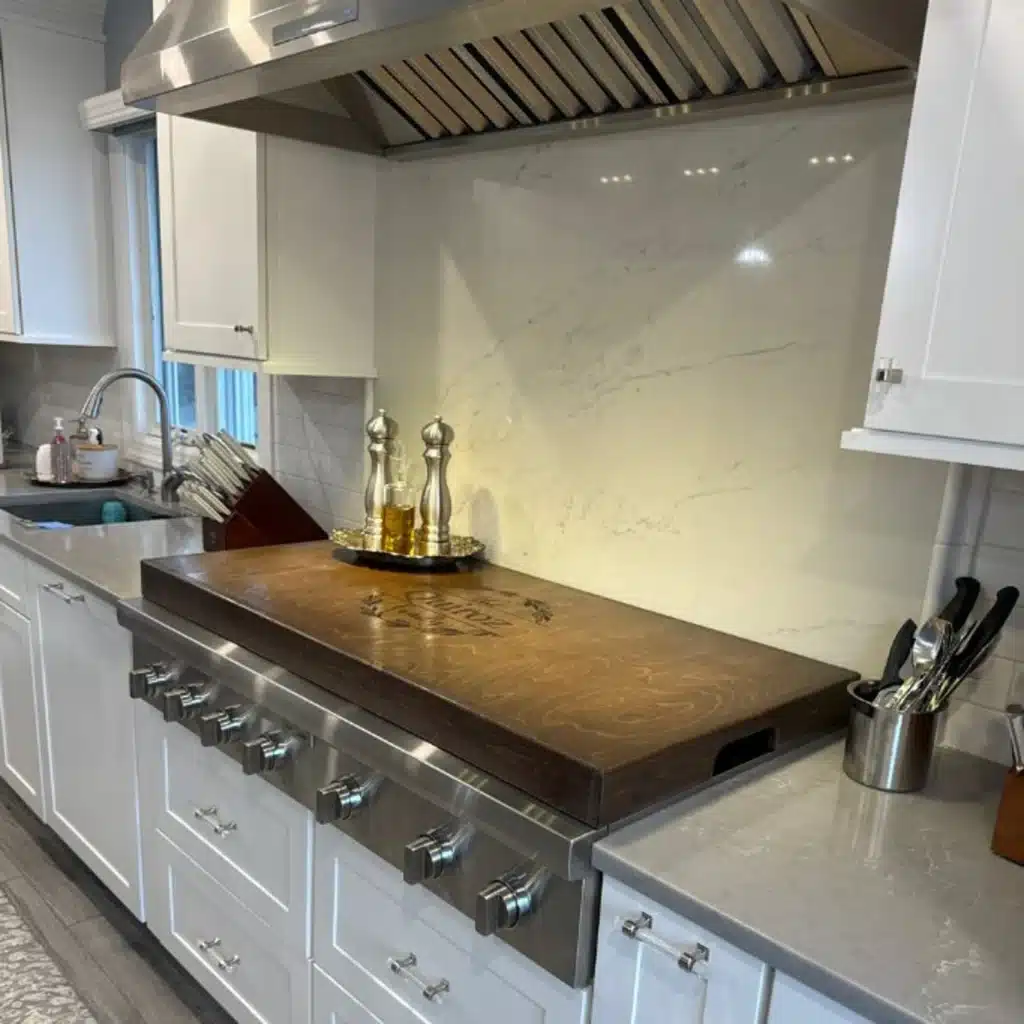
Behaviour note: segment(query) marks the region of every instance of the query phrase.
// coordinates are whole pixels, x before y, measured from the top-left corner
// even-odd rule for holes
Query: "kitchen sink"
[[[58,499],[44,500],[26,500],[22,497],[0,500],[0,508],[26,523],[61,523],[72,527],[103,525],[102,508],[107,501],[119,501],[127,509],[127,521],[132,522],[170,519],[174,514],[137,500],[112,493],[105,493],[101,495],[92,494],[78,498],[62,496]]]

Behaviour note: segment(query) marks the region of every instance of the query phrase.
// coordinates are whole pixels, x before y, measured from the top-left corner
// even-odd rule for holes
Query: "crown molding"
[[[111,132],[118,127],[153,120],[155,115],[152,111],[124,104],[120,90],[114,90],[82,101],[79,107],[82,124],[88,131]]]
[[[77,36],[101,42],[105,40],[103,25],[106,4],[105,0],[0,0],[0,18],[20,20]]]

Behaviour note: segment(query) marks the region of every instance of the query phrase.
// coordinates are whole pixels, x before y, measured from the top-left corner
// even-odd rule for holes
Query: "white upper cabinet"
[[[1020,287],[1024,272],[1024,208],[1017,154],[1020,100],[1024,90],[1018,55],[1024,45],[1024,6],[1017,0],[931,0],[919,73],[878,340],[875,369],[863,430],[846,439],[847,446],[999,465],[1024,464],[1024,451],[1010,452],[989,446],[1024,446],[1024,288]],[[931,445],[918,437],[899,440],[906,433],[936,439]],[[890,380],[876,378],[891,366]]]
[[[259,139],[254,133],[183,118],[160,116],[158,130],[163,296],[167,348],[175,350],[253,359],[264,357],[262,320],[260,310]]]
[[[67,345],[114,346],[109,173],[105,139],[91,134],[80,123],[79,104],[104,88],[104,49],[102,43],[3,17],[0,9],[0,58],[5,116],[0,119],[0,340]]]
[[[189,361],[189,355],[263,361],[266,372],[323,376],[374,377],[374,223],[377,167],[374,158],[181,118],[158,117],[161,226],[166,348],[178,359]]]

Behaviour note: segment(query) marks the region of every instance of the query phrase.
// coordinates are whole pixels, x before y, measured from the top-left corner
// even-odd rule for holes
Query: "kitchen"
[[[361,523],[366,420],[380,404],[399,420],[410,463],[419,463],[419,428],[439,411],[456,429],[450,475],[457,530],[483,538],[494,564],[877,677],[899,622],[945,603],[954,576],[970,571],[985,583],[986,599],[1015,582],[1017,483],[1012,434],[996,444],[944,441],[939,427],[909,431],[909,444],[930,433],[933,461],[842,451],[840,434],[863,423],[868,389],[885,414],[901,385],[870,384],[910,112],[910,93],[894,97],[645,132],[400,163],[314,147],[300,171],[339,199],[326,205],[316,189],[303,205],[280,144],[265,140],[268,230],[277,231],[279,295],[317,298],[329,312],[282,306],[316,359],[335,359],[330,375],[307,377],[287,325],[269,333],[271,394],[260,406],[260,455],[324,528]],[[98,377],[125,359],[112,349],[52,347],[13,342],[0,348],[3,406],[29,443],[48,442],[53,415],[75,416]],[[40,535],[27,564],[66,574],[72,597],[99,562],[119,565],[115,597],[138,597],[138,558],[186,551],[155,548],[160,523],[118,528],[82,540]],[[1010,757],[1003,712],[1017,674],[1013,627],[981,679],[966,684],[945,725],[947,744],[1003,763]],[[110,436],[124,436],[134,413],[129,384],[110,389],[100,422]],[[226,204],[223,192],[191,222],[187,206],[178,212],[175,244],[198,259],[202,224]],[[304,289],[302,240],[331,247],[318,290]],[[813,988],[868,1019],[888,1019],[871,1003],[817,978]],[[111,711],[129,723],[145,709],[127,701],[126,667],[112,668]],[[995,807],[979,797],[975,838],[987,864]],[[103,547],[120,530],[148,532],[133,556]],[[801,975],[760,946],[755,959],[784,975]],[[710,949],[726,941],[750,956],[740,936],[711,928]],[[228,267],[255,257],[242,244],[218,255]],[[430,1009],[409,979],[399,979],[416,1013]],[[849,444],[904,442],[909,428],[903,434],[849,438]],[[738,1008],[722,1020],[757,1020],[765,1008]],[[851,800],[837,761],[827,784]],[[334,231],[314,232],[313,216],[333,218]],[[376,394],[368,406],[365,379],[373,371]],[[592,1014],[602,1019],[599,974]],[[200,265],[191,282],[218,279]],[[970,46],[956,49],[969,75]],[[16,210],[20,244],[29,222]],[[246,229],[258,233],[247,198]],[[974,467],[947,473],[947,462]]]

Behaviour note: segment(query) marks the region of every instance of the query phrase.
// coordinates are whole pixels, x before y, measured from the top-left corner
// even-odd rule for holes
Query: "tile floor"
[[[91,1006],[98,1024],[234,1024],[231,1019],[195,982],[50,829],[43,825],[11,790],[0,781],[0,880],[14,899],[23,918],[37,931],[76,991]]]

